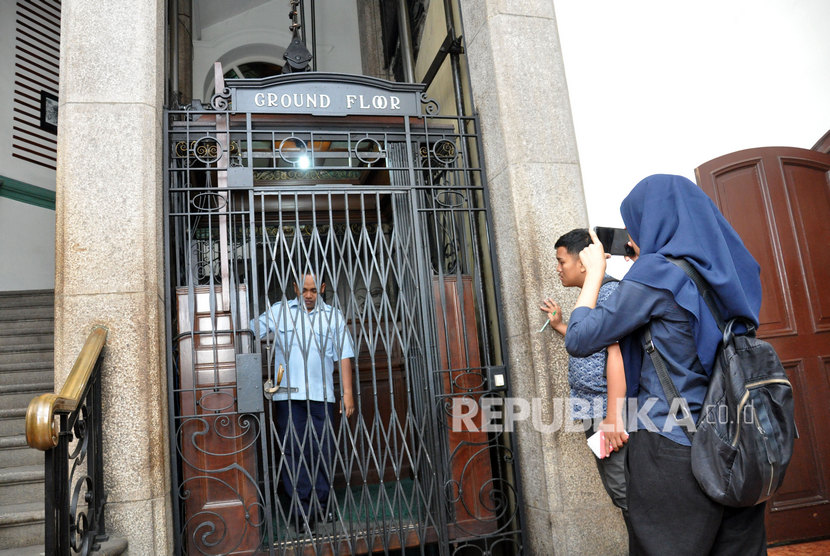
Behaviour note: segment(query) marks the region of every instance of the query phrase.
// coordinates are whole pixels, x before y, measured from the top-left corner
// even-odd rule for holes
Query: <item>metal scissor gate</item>
[[[482,401],[505,397],[507,390],[486,199],[476,119],[439,115],[437,103],[424,99],[420,85],[392,83],[362,76],[305,73],[255,80],[218,81],[210,107],[166,112],[165,178],[169,396],[177,552],[183,554],[519,554],[522,549],[511,437],[482,422]]]

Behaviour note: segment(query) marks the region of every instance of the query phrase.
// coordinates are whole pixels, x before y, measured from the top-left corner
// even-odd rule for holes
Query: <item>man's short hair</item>
[[[310,271],[306,271],[298,276],[296,275],[292,278],[292,282],[300,288],[303,284],[306,276],[312,276],[315,280],[315,284],[319,287],[321,284],[326,283],[325,276],[321,273],[317,273]]]
[[[588,229],[584,228],[576,228],[562,235],[555,243],[554,248],[565,247],[568,253],[573,255],[577,255],[586,247],[592,243],[592,241]]]

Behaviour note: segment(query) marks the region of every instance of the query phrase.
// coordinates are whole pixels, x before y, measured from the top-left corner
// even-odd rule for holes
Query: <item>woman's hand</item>
[[[630,254],[626,254],[623,258],[628,262],[634,262],[638,259],[639,255],[639,248],[633,240],[629,239],[626,245],[630,248]],[[627,253],[629,250],[626,249]]]
[[[606,264],[606,258],[611,256],[605,253],[603,247],[596,234],[593,230],[589,230],[592,243],[579,252],[579,258],[581,263],[586,270],[585,279],[576,303],[575,308],[580,307],[586,307],[594,309],[605,272]]]
[[[592,240],[592,243],[583,249],[579,254],[580,261],[585,268],[588,275],[595,275],[604,276],[606,267],[606,258],[610,257],[605,252],[604,248],[594,231],[589,229],[589,233]]]

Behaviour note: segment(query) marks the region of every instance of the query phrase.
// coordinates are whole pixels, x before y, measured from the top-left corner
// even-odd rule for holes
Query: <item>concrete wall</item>
[[[109,329],[102,373],[105,486],[108,497],[106,511],[108,534],[128,538],[130,554],[171,554],[172,536],[164,332],[164,311],[162,231],[162,107],[164,68],[164,2],[111,1],[105,5],[79,0],[63,0],[60,82],[60,122],[58,140],[55,313],[55,383],[60,387],[92,326],[100,323]]]
[[[557,418],[570,422],[552,402],[568,396],[567,358],[561,338],[550,332],[541,335],[537,331],[544,319],[538,308],[541,298],[553,295],[566,307],[574,305],[575,292],[564,292],[555,271],[553,244],[557,237],[570,229],[588,224],[572,120],[552,0],[530,0],[518,3],[460,0],[464,22],[467,53],[476,106],[480,112],[502,289],[513,395],[542,405],[542,421],[549,424]],[[627,539],[622,518],[604,492],[583,433],[569,431],[541,432],[527,422],[518,431],[521,494],[528,542],[527,554],[627,554]],[[604,524],[600,535],[596,523]]]

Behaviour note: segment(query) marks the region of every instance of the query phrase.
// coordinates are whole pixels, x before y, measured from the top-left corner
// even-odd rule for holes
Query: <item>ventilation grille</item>
[[[43,0],[36,2],[17,0],[16,5],[14,88],[12,146],[12,157],[52,169],[56,167],[57,96],[58,92],[61,0]]]

